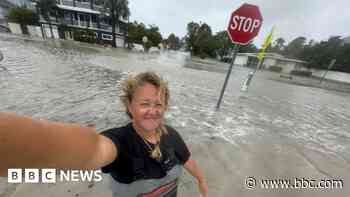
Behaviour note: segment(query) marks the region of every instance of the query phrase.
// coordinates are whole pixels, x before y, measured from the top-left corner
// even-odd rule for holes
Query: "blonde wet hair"
[[[154,72],[150,71],[140,73],[135,76],[132,75],[127,78],[122,85],[122,94],[120,97],[121,101],[125,107],[126,113],[132,120],[132,115],[128,109],[128,105],[131,103],[137,88],[141,87],[147,83],[155,86],[158,90],[160,94],[162,102],[164,106],[164,111],[166,111],[168,107],[170,94],[169,96],[168,82],[162,78]],[[154,149],[150,152],[150,156],[155,159],[159,161],[161,158],[160,142],[161,136],[168,133],[167,129],[163,123],[161,123],[160,127],[156,129],[156,131],[158,138],[157,142]]]

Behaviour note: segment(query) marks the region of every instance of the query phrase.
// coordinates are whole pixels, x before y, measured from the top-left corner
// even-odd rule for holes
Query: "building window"
[[[102,34],[102,39],[105,40],[113,40],[113,39],[112,35],[106,34]]]

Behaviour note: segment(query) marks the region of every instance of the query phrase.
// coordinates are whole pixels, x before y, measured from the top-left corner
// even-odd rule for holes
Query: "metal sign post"
[[[241,91],[247,91],[250,84],[254,76],[258,69],[260,69],[264,60],[264,58],[260,59],[262,60],[259,60],[258,64],[257,64],[255,69],[253,70],[255,71],[250,72],[247,77],[247,78],[244,82],[241,88]]]
[[[336,59],[332,59],[331,63],[329,65],[327,70],[324,74],[320,81],[320,85],[324,79],[325,79],[326,75],[331,68],[332,70],[332,68],[334,65],[336,61]]]
[[[235,60],[238,52],[239,46],[237,43],[234,48],[233,53],[232,60],[228,71],[226,76],[224,84],[221,91],[219,99],[217,104],[216,109],[219,109],[220,107],[221,101],[227,85],[234,63]]]
[[[148,41],[148,40],[147,36],[143,36],[142,39],[144,50],[145,53],[146,51],[146,45]]]
[[[231,41],[231,42],[235,44],[231,63],[225,79],[225,81],[222,89],[220,95],[216,108],[218,110],[220,107],[221,101],[225,91],[232,69],[239,49],[239,45],[246,45],[250,43],[257,35],[261,27],[263,19],[260,12],[259,8],[255,5],[244,3],[243,5],[233,12],[232,12],[227,29],[227,33]]]
[[[247,91],[250,84],[254,76],[258,69],[260,69],[262,66],[264,61],[265,51],[270,44],[271,43],[274,30],[274,26],[271,31],[265,39],[261,50],[260,51],[257,57],[259,60],[259,61],[255,69],[254,68],[254,72],[250,72],[247,77],[247,78],[244,82],[241,88],[241,91]]]

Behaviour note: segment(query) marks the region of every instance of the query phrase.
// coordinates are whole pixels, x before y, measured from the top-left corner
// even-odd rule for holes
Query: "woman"
[[[182,165],[193,176],[197,179],[199,190],[202,196],[206,197],[208,192],[207,184],[201,171],[194,160],[190,156],[190,152],[179,134],[172,128],[164,124],[164,114],[168,107],[169,91],[166,82],[154,73],[146,72],[126,80],[123,86],[124,95],[120,96],[131,122],[125,126],[108,130],[98,134],[91,128],[82,127],[77,125],[57,123],[33,120],[29,118],[6,113],[0,113],[0,155],[5,156],[5,162],[0,164],[0,175],[5,176],[8,168],[53,168],[76,169],[98,169],[102,167],[102,171],[112,175],[115,195],[128,196],[147,196],[172,197],[176,196],[178,178],[181,174]]]

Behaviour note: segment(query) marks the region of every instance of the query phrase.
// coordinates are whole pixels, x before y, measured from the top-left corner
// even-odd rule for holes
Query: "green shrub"
[[[8,20],[11,22],[17,23],[25,25],[38,25],[39,19],[38,15],[33,11],[29,9],[24,6],[20,6],[22,7],[15,7],[10,9],[7,18],[8,16]]]
[[[270,66],[269,69],[270,71],[277,72],[281,72],[282,71],[282,67],[276,66]]]
[[[292,70],[290,73],[291,75],[302,76],[310,77],[312,74],[312,72],[311,71],[299,70]]]
[[[74,40],[82,42],[95,43],[97,42],[97,40],[95,32],[91,30],[74,30],[73,32],[73,36]]]
[[[38,25],[39,18],[37,14],[33,11],[29,9],[24,6],[18,6],[20,7],[15,7],[10,9],[7,17],[10,23],[11,22],[12,22],[20,24],[22,32],[25,34],[29,34],[28,33],[27,25]]]

